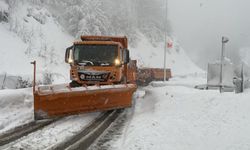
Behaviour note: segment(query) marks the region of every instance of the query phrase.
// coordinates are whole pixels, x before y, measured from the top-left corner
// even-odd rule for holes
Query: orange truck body
[[[66,63],[70,64],[70,77],[72,82],[68,84],[58,85],[53,85],[33,87],[34,99],[34,115],[36,120],[55,117],[95,111],[104,111],[114,109],[129,107],[132,105],[132,97],[137,88],[137,85],[143,85],[147,84],[153,80],[163,80],[164,74],[163,69],[155,68],[145,68],[137,69],[136,60],[129,60],[128,42],[126,37],[102,36],[81,36],[81,41],[74,42],[73,46],[66,49],[65,58]],[[86,52],[88,45],[93,51],[101,47],[104,47],[97,51],[96,55],[100,55],[104,58],[100,58],[98,61],[82,60],[81,62],[79,58],[90,55],[92,51]],[[110,57],[110,55],[114,56],[110,62],[105,62],[104,59]],[[171,73],[169,69],[167,72],[167,79],[171,78]],[[35,80],[35,72],[34,74],[34,82]],[[85,53],[80,55],[80,52]],[[106,54],[108,50],[109,54]]]
[[[122,37],[102,36],[81,36],[82,41],[74,42],[74,45],[115,45],[119,48],[117,48],[118,58],[121,62],[122,64],[119,66],[113,66],[115,65],[107,66],[94,66],[88,65],[83,67],[75,64],[74,63],[70,65],[71,67],[70,71],[71,79],[72,80],[76,83],[80,85],[92,85],[96,84],[103,85],[118,84],[122,82],[122,80],[126,79],[127,80],[123,82],[130,83],[135,83],[136,78],[135,73],[136,69],[136,65],[130,63],[135,63],[132,61],[127,63],[123,63],[124,60],[122,60],[123,58],[124,50],[128,48],[128,44],[127,39],[126,37]],[[79,70],[86,70],[96,72],[100,71],[109,72],[109,78],[105,81],[99,81],[91,80],[85,81],[81,80],[79,75]]]
[[[45,86],[39,87],[34,94],[34,113],[36,120],[47,119],[60,116],[71,115],[77,114],[85,112],[102,111],[113,109],[117,109],[121,108],[130,107],[132,104],[132,96],[136,89],[137,88],[135,84],[125,84],[123,85],[109,85],[99,86],[83,87],[71,88],[67,85],[63,85]]]
[[[164,69],[160,68],[139,68],[137,71],[137,85],[142,85],[144,86],[149,84],[150,82],[155,81],[164,81]],[[171,72],[171,70],[170,69],[166,69],[166,80],[168,80],[172,77]]]
[[[66,50],[65,61],[70,64],[70,75],[72,82],[67,85],[59,85],[43,86],[37,87],[34,93],[34,112],[36,120],[80,113],[84,112],[99,111],[129,107],[132,105],[132,97],[137,88],[136,81],[136,61],[129,61],[128,43],[126,37],[98,36],[81,36],[81,41],[74,42],[73,46]],[[88,55],[85,51],[84,47],[88,47],[88,46],[94,50],[100,48],[102,45],[103,49],[100,49],[96,55],[101,55],[106,57],[110,57],[110,55],[114,55],[114,60],[108,63],[104,62],[85,61],[81,62],[76,60],[81,55],[76,52],[82,52],[85,54],[80,57]],[[105,60],[105,58],[100,58],[100,61]],[[107,51],[114,54],[105,54],[108,52]],[[110,50],[111,47],[115,50]]]

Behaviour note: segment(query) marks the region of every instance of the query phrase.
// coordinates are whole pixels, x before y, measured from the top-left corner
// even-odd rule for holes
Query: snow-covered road
[[[199,150],[203,149],[212,150],[241,150],[250,149],[250,115],[250,103],[249,99],[250,95],[250,90],[242,94],[228,93],[221,94],[217,91],[203,91],[192,88],[197,81],[202,81],[202,79],[192,77],[182,78],[174,79],[168,83],[168,86],[162,87],[149,86],[143,89],[146,91],[146,96],[136,99],[136,103],[135,108],[127,112],[132,114],[125,124],[123,130],[118,132],[115,138],[104,144],[105,146],[109,145],[109,149],[131,150],[138,149],[149,149],[160,150],[164,149],[173,150]],[[103,148],[101,145],[99,149]]]
[[[33,121],[33,100],[32,89],[28,88],[30,89],[9,90],[0,90],[0,134],[8,130],[20,125]]]
[[[48,126],[42,129],[28,135],[14,142],[4,146],[0,148],[1,149],[11,150],[16,149],[38,150],[52,149],[62,142],[69,140],[70,138],[78,133],[93,121],[100,113],[85,113],[87,114],[78,115],[67,117]]]
[[[152,149],[187,150],[191,149],[198,150],[203,149],[228,150],[241,150],[250,149],[250,116],[248,115],[250,112],[250,89],[241,94],[229,93],[224,93],[220,94],[219,91],[211,90],[199,90],[192,88],[198,84],[202,84],[206,81],[204,77],[194,76],[188,76],[186,77],[180,77],[171,79],[165,86],[156,82],[147,87],[138,90],[134,96],[135,104],[132,108],[127,109],[118,122],[113,124],[113,128],[106,132],[110,134],[108,140],[103,138],[107,138],[107,134],[101,137],[97,146],[92,147],[92,149],[100,149],[104,148],[115,149]],[[99,113],[86,114],[68,117],[56,122],[9,145],[1,148],[14,149],[22,148],[27,149],[48,149],[71,137],[77,133],[99,115]],[[1,91],[0,105],[3,106],[1,110],[1,133],[19,124],[33,120],[33,114],[31,89],[24,89],[22,90],[7,90]],[[7,97],[8,101],[4,101]]]
[[[38,150],[45,149],[49,149],[66,140],[73,136],[84,128],[97,117],[101,113],[87,113],[85,114],[72,116],[64,118],[49,125],[42,129],[28,135],[14,142],[4,146],[5,147],[0,147],[0,149],[27,149],[32,150],[36,149]],[[28,88],[29,89],[9,90],[0,90],[0,133],[1,134],[13,128],[27,123],[33,121],[33,100],[32,89]]]

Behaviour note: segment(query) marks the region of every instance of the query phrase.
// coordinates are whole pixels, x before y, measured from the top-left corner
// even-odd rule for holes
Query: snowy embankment
[[[30,62],[37,59],[37,79],[46,84],[48,80],[54,83],[62,83],[69,82],[69,65],[64,62],[65,49],[71,45],[75,39],[64,27],[64,25],[61,21],[61,13],[57,14],[53,8],[48,7],[27,1],[17,1],[14,3],[9,5],[6,3],[0,5],[0,8],[4,10],[8,13],[8,20],[5,22],[0,22],[0,39],[1,43],[0,54],[1,59],[0,62],[0,73],[5,72],[10,75],[24,77],[29,79],[29,82],[32,78],[33,68]],[[138,29],[138,42],[135,47],[130,47],[131,58],[137,60],[140,67],[163,67],[163,60],[164,48],[163,41],[153,46],[148,37],[147,37]],[[167,67],[171,68],[173,76],[199,73],[204,73],[202,70],[195,66],[180,46],[177,40],[173,39],[173,48],[167,51]],[[129,41],[129,46],[132,46],[133,41]]]
[[[32,121],[33,119],[33,100],[32,89],[20,89],[18,90],[0,90],[0,134],[6,131],[15,127]]]
[[[33,69],[32,65],[30,65],[30,61],[37,60],[37,68],[38,80],[43,81],[47,74],[53,74],[53,81],[57,83],[62,83],[68,80],[69,76],[68,71],[69,70],[68,66],[64,61],[64,57],[65,49],[71,45],[74,38],[66,31],[63,28],[58,22],[55,16],[50,13],[47,9],[41,6],[33,4],[23,1],[18,1],[13,4],[9,10],[5,11],[9,13],[8,22],[0,22],[0,39],[1,43],[0,54],[1,59],[0,62],[0,72],[5,72],[12,75],[19,76],[27,76],[32,77]]]
[[[168,82],[168,86],[162,87],[157,87],[149,86],[143,89],[146,91],[146,96],[136,99],[136,104],[134,109],[128,110],[129,114],[133,114],[125,124],[125,128],[116,136],[120,137],[104,145],[112,145],[111,149],[149,149],[160,150],[164,149],[173,150],[199,150],[203,149],[226,150],[231,149],[236,150],[244,150],[250,148],[250,139],[249,135],[250,131],[250,116],[248,115],[250,112],[250,102],[249,100],[250,94],[249,90],[242,94],[228,93],[224,93],[220,94],[217,90],[206,90],[202,91],[193,88],[195,79],[187,77],[188,78],[175,78]]]

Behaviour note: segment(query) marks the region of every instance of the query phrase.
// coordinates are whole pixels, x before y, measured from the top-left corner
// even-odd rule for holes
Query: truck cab
[[[130,60],[129,57],[129,52],[127,48],[127,37],[119,37],[97,36],[81,36],[82,41],[73,42],[73,46],[66,49],[65,58],[65,62],[70,64],[70,77],[72,81],[70,84],[71,87],[74,87],[88,85],[102,85],[117,84],[127,82],[128,68],[128,64]]]

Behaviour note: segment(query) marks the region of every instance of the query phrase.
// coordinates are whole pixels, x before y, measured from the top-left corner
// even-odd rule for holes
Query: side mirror
[[[124,59],[124,64],[128,64],[130,60],[129,51],[128,49],[124,49],[124,56],[123,54],[124,58],[123,61]]]
[[[73,59],[69,57],[72,57],[72,52],[73,46],[70,46],[72,47],[68,47],[66,50],[65,55],[65,62],[68,63],[73,63],[69,61],[71,60],[69,59]]]

